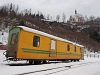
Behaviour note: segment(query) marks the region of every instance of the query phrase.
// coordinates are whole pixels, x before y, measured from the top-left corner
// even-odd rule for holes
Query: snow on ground
[[[94,58],[93,56],[92,58],[88,57],[89,58],[85,57],[85,60],[80,60],[80,62],[76,62],[64,63],[53,63],[49,64],[35,65],[30,65],[25,61],[11,62],[8,63],[7,61],[3,61],[6,59],[4,55],[3,56],[3,52],[6,50],[0,50],[0,75],[12,75],[24,73],[35,71],[40,70],[53,68],[58,67],[67,66],[74,65],[76,65],[69,68],[62,68],[66,70],[58,72],[57,71],[61,70],[63,69],[53,70],[55,71],[50,71],[39,73],[39,72],[34,74],[32,73],[26,75],[100,75],[100,58],[96,57]],[[56,72],[58,73],[53,73],[52,72]],[[52,73],[53,74],[49,74],[51,73]],[[82,65],[79,65],[80,64]]]
[[[0,42],[2,42],[4,46],[5,45],[6,45],[8,41],[8,35],[10,35],[6,32],[1,32],[0,30]]]

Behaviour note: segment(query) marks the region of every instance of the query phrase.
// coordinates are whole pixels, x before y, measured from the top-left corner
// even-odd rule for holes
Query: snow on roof
[[[37,30],[27,27],[23,26],[16,26],[20,28],[21,28],[26,31],[38,34],[48,37],[62,41],[70,43],[81,47],[85,47],[84,46],[77,44],[68,40],[63,39],[50,34]]]

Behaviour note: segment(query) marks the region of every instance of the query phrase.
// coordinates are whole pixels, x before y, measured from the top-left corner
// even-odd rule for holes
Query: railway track
[[[95,62],[85,62],[87,63],[82,63],[73,65],[65,66],[52,68],[40,70],[28,72],[24,73],[16,74],[17,75],[24,75],[33,74],[31,75],[35,74],[33,75],[39,75],[41,73],[44,75],[48,75],[55,74],[62,71],[73,69],[79,67],[80,67],[94,63],[97,63]]]

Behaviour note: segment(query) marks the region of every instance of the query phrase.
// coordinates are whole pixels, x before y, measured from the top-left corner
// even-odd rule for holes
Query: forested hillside
[[[13,27],[13,26],[17,26],[21,25],[36,29],[53,35],[69,40],[83,45],[86,46],[84,47],[91,51],[100,51],[100,18],[98,17],[90,16],[88,20],[83,24],[77,23],[77,25],[72,25],[68,23],[63,21],[64,22],[59,22],[59,15],[57,15],[56,20],[57,21],[54,21],[50,20],[49,16],[45,17],[45,14],[39,13],[41,12],[36,13],[32,13],[31,10],[32,9],[27,9],[20,11],[19,9],[21,8],[17,5],[15,5],[11,3],[12,4],[8,4],[1,6],[0,7],[0,31],[1,31],[6,28],[10,28],[9,29]],[[64,21],[64,16],[63,19]]]

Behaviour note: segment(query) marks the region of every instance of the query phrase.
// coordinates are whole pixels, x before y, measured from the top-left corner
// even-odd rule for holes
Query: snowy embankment
[[[0,75],[12,75],[17,74],[30,73],[26,75],[47,75],[45,74],[50,75],[100,75],[100,58],[96,57],[95,58],[93,57],[90,58],[89,56],[88,59],[86,55],[85,60],[80,60],[80,62],[76,62],[64,63],[52,63],[48,64],[34,65],[29,65],[26,61],[10,62],[8,63],[7,61],[3,61],[5,60],[5,56],[3,54],[4,50],[0,50]],[[65,67],[58,69],[46,71],[33,73],[31,72],[42,70],[49,69],[57,67],[61,67],[64,66],[71,66],[66,68],[67,67]]]
[[[8,41],[8,35],[10,35],[6,32],[1,32],[0,30],[0,42],[2,42],[4,46],[5,45],[6,45]]]

